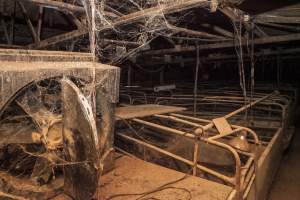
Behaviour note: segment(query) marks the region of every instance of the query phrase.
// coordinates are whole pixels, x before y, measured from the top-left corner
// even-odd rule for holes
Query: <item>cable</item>
[[[195,73],[194,86],[194,107],[193,105],[194,109],[194,116],[196,116],[197,108],[197,100],[198,84],[198,80],[199,68],[200,64],[199,51],[199,47],[197,44],[196,49],[197,60]]]
[[[254,89],[255,85],[255,69],[254,52],[254,25],[255,27],[253,20],[251,22],[251,81],[250,98],[250,103],[252,102],[253,98]],[[250,108],[250,115],[253,116],[253,110],[251,105]]]
[[[107,198],[106,200],[110,200],[118,197],[131,196],[138,196],[143,195],[135,200],[140,200],[144,197],[150,194],[151,194],[162,191],[166,189],[176,189],[183,190],[187,192],[188,192],[189,196],[190,197],[186,200],[191,200],[192,198],[191,192],[188,190],[184,188],[181,188],[169,186],[170,185],[177,183],[185,179],[191,175],[188,174],[189,172],[182,177],[176,180],[172,181],[171,181],[160,186],[154,189],[147,192],[137,193],[119,194],[113,195]],[[144,198],[143,200],[145,200]],[[151,200],[151,197],[150,198]]]
[[[191,200],[192,198],[191,192],[185,188],[175,187],[163,187],[165,188],[157,189],[157,190],[150,193],[145,194],[135,200],[148,200],[153,199],[157,200],[157,198],[153,197],[143,198],[146,196],[150,194],[154,194],[154,193],[169,189],[172,189],[181,190],[187,193],[188,193],[189,196],[188,196],[187,200]]]
[[[238,45],[235,43],[235,50],[237,54],[238,59],[238,63],[240,80],[240,86],[243,92],[244,101],[244,105],[248,104],[247,103],[247,95],[246,86],[245,75],[243,58],[243,54],[242,39],[242,19],[240,16],[239,20],[238,27],[237,27],[235,22],[233,21],[232,23],[234,28],[235,34],[236,39],[237,39]],[[248,112],[249,111],[245,110],[245,119],[246,121],[248,114]],[[237,42],[236,41],[236,40],[233,41]],[[238,47],[239,49],[236,48]]]

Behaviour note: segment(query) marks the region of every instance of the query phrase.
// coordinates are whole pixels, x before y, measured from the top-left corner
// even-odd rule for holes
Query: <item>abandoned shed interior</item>
[[[296,0],[46,0],[0,0],[0,200],[219,200],[300,200],[300,151],[299,100],[298,91],[300,83],[300,3]]]

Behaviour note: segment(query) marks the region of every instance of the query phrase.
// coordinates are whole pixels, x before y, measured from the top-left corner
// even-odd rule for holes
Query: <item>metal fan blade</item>
[[[99,153],[98,144],[98,137],[96,128],[96,124],[91,107],[88,102],[79,89],[74,83],[67,79],[61,80],[62,86],[63,114],[64,112],[63,125],[63,135],[64,149],[66,161],[71,164],[64,166],[65,182],[65,192],[77,200],[87,200],[92,199],[96,191],[98,184],[99,168],[97,167],[99,162],[98,151]]]

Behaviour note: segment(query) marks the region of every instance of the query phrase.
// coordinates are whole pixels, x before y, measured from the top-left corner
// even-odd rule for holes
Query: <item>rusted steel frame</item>
[[[142,95],[146,105],[147,103],[149,101],[147,100],[147,94],[143,92],[134,92],[138,94],[138,93]],[[135,98],[135,99],[140,99],[140,98]],[[133,104],[135,100],[133,100]],[[142,98],[141,99],[142,99]]]
[[[169,97],[157,97],[154,102],[156,104],[160,104],[160,101],[163,100],[163,101],[168,100],[175,100],[179,98]]]
[[[271,102],[269,103],[264,104],[267,105],[273,105],[278,106],[281,110],[281,125],[283,126],[285,123],[286,117],[286,113],[288,112],[286,112],[288,105],[284,105],[279,103]],[[272,111],[271,109],[270,111]]]
[[[227,102],[244,103],[245,102],[243,97],[235,97],[217,96],[207,97],[204,95],[198,95],[197,97],[198,101],[210,101],[223,102]],[[157,103],[162,100],[191,100],[195,99],[191,96],[193,95],[172,95],[172,97],[157,97],[155,101]],[[259,99],[257,98],[252,98],[252,100]],[[246,99],[249,101],[250,101],[250,98]]]
[[[230,102],[239,103],[244,103],[244,101],[241,96],[238,100],[237,98],[233,100],[231,99],[219,99],[223,97],[221,96],[220,96],[215,99],[210,97],[208,98],[203,98],[198,101],[205,101],[222,102],[227,102],[232,103]],[[261,102],[258,104],[265,105],[275,105],[281,107],[289,105],[289,100],[284,101],[283,99],[278,99],[278,101],[282,100],[284,102],[280,103],[282,102],[273,102],[277,100],[276,99],[272,99],[272,101],[268,102]],[[250,100],[249,98],[248,100]]]
[[[133,119],[132,120],[132,121],[154,128],[168,132],[178,135],[183,136],[185,136],[189,138],[194,139],[195,137],[195,135],[190,133],[181,131],[176,129],[164,126],[150,122],[135,118]]]
[[[237,99],[244,100],[244,97],[239,95],[239,93],[236,93],[232,91],[230,93],[229,91],[227,92],[216,90],[212,90],[214,91],[204,91],[200,94],[197,95],[197,97],[204,98],[212,99],[210,98],[217,99],[221,98],[226,99]],[[191,94],[174,94],[171,96],[163,96],[157,97],[157,99],[162,98],[190,98],[195,97]],[[255,92],[252,99],[260,98],[265,96],[265,93],[261,93]],[[224,95],[219,95],[218,93],[224,93]],[[280,97],[284,96],[285,95],[281,95]],[[227,94],[229,95],[225,95],[225,94],[229,93]],[[250,97],[247,98],[250,99]],[[216,94],[218,95],[213,95]],[[236,96],[231,96],[234,95]]]
[[[127,90],[123,91],[122,95],[128,95],[130,96],[132,100],[132,105],[136,99],[144,99],[145,104],[147,104],[148,100],[147,98],[147,94],[145,92],[139,91],[132,91],[125,93],[126,91]],[[135,96],[135,94],[138,94],[142,96]]]
[[[196,176],[197,174],[197,168],[199,153],[199,147],[200,135],[195,135],[194,147],[193,160],[194,163],[193,168],[193,175]],[[179,118],[173,116],[159,115],[154,115],[154,116],[159,118],[168,119],[173,121],[182,123],[199,128],[203,127],[202,126],[202,125],[197,124],[186,120],[183,120]]]
[[[237,187],[236,189],[237,193],[235,193],[239,196],[241,196],[241,191],[243,191],[245,186],[245,176],[250,173],[250,175],[248,176],[255,176],[256,172],[256,171],[258,168],[258,164],[256,152],[257,150],[257,146],[255,146],[255,153],[253,154],[247,153],[237,150],[236,151],[249,157],[249,158],[245,166],[243,167],[245,174],[240,175],[241,178],[240,183],[240,188]],[[231,126],[236,129],[234,130],[229,134],[227,135],[230,135],[241,130],[245,130],[252,135],[256,144],[260,146],[261,144],[257,135],[254,131],[246,127],[243,127],[235,125],[231,125]],[[193,117],[186,116],[178,114],[170,114],[180,117],[185,118],[196,121],[204,122],[206,123],[211,121],[209,120],[205,120]],[[208,138],[208,139],[212,140],[217,139],[223,137],[225,137],[225,135],[218,135]],[[253,161],[254,161],[254,174],[252,175],[252,171],[251,173],[249,169]],[[204,133],[204,131],[205,130],[201,129],[201,132]],[[241,170],[240,173],[242,173]]]
[[[256,174],[255,171],[254,155],[252,155],[247,161],[245,165],[242,167],[241,176],[241,186],[243,191],[244,191],[246,187],[247,187],[249,183],[249,179]]]
[[[231,135],[240,131],[244,130],[250,133],[254,139],[254,140],[256,144],[260,144],[259,139],[256,133],[252,130],[246,127],[239,126],[235,125],[230,125],[234,128],[235,128],[232,132],[225,134],[219,135],[221,134],[217,135],[207,138],[210,139],[215,140]],[[203,128],[205,127],[199,124],[195,123],[185,120],[183,120],[174,116],[158,115],[153,115],[156,117],[173,120],[174,121],[182,123],[193,126],[199,128]]]
[[[258,103],[259,103],[272,96],[278,94],[278,92],[274,92],[272,93],[267,95],[261,98],[256,100],[256,101],[250,103],[232,112],[227,114],[228,115],[222,116],[226,119],[227,119],[246,110],[247,109],[257,104]],[[210,123],[206,125],[205,125],[203,129],[206,130],[207,130],[213,127],[214,126],[214,122],[213,124],[212,122]]]
[[[232,100],[228,99],[213,99],[203,98],[199,100],[202,101],[214,102],[218,102],[233,103],[244,103],[245,101],[241,99],[240,100],[238,99],[233,100],[232,98]],[[275,104],[277,102],[271,101],[267,103],[261,102],[262,105],[273,103]],[[249,102],[250,102],[250,99],[245,100]],[[280,104],[282,105],[284,104],[278,103],[276,104]],[[256,99],[251,99],[254,100]]]
[[[243,182],[242,185],[242,189],[244,192],[244,196],[245,194],[245,189],[246,191],[249,186],[250,188],[252,184],[251,179],[256,176],[255,165],[252,158],[252,163],[251,163],[252,165],[247,169],[246,173],[242,173],[242,178]]]
[[[252,185],[256,179],[256,175],[254,174],[255,175],[251,176],[251,178],[249,182],[250,183],[248,183],[246,188],[244,188],[244,193],[243,198],[246,199],[250,191]]]
[[[274,104],[272,105],[277,105],[278,106],[282,109],[281,116],[282,120],[281,118],[281,125],[284,126],[286,120],[286,116],[287,112],[286,113],[287,108],[287,105],[283,105],[279,103],[271,103],[271,105]]]
[[[185,120],[178,118],[174,116],[170,116],[158,114],[156,115],[154,115],[154,117],[163,118],[163,119],[167,119],[177,122],[186,124],[191,126],[198,127],[203,127],[202,125],[195,123]]]
[[[244,193],[245,185],[245,177],[246,177],[248,173],[250,173],[249,176],[251,177],[255,176],[257,167],[256,156],[257,155],[250,155],[250,157],[247,161],[246,165],[244,166],[243,167],[243,174],[241,170],[240,173],[240,180],[239,185],[240,183],[240,188],[236,187],[237,194],[236,192],[236,194],[238,199],[241,198],[242,193]],[[208,140],[214,140],[227,136],[231,135],[236,132],[238,132],[242,130],[246,130],[247,132],[251,134],[254,139],[256,144],[258,145],[262,144],[259,141],[257,134],[252,130],[248,128],[234,125],[231,126],[235,128],[232,132],[224,135],[218,135],[208,138]],[[254,163],[254,173],[249,170],[252,163]],[[252,183],[246,184],[251,186]],[[205,119],[204,121],[206,121]]]
[[[200,137],[196,137],[195,141],[194,142],[194,146],[193,161],[193,175],[196,176],[197,176],[197,168],[199,153],[200,153],[199,144]]]
[[[133,103],[133,100],[131,96],[132,95],[124,94],[120,94],[120,97],[127,97],[129,100],[130,105],[134,104]]]
[[[201,141],[204,141],[215,146],[217,146],[227,150],[232,153],[234,158],[235,158],[236,164],[236,169],[235,176],[232,178],[232,177],[229,179],[234,179],[235,180],[230,183],[234,182],[234,185],[239,188],[240,188],[240,185],[236,186],[236,184],[240,184],[240,180],[241,166],[241,162],[238,154],[237,151],[230,146],[226,144],[224,144],[220,142],[204,138],[200,138]],[[190,139],[195,139],[196,137],[196,135],[178,130],[173,128],[171,128],[157,124],[150,122],[145,121],[140,119],[135,119],[132,119],[132,121],[160,130],[161,130],[174,134],[181,136],[184,136]],[[197,166],[200,170],[201,168],[199,167],[204,167],[198,164],[197,165]],[[211,173],[207,171],[205,171],[208,173]],[[229,178],[230,177],[225,176],[225,177]],[[189,161],[192,163],[194,162]]]
[[[245,166],[243,166],[244,173],[242,175],[241,166],[242,165],[236,166],[236,170],[241,170],[239,171],[240,177],[240,179],[238,183],[240,185],[236,185],[236,186],[235,190],[238,192],[236,194],[238,199],[240,199],[242,195],[245,182],[245,177],[249,171],[250,166],[253,162],[255,159],[255,155],[251,154],[244,154],[243,152],[239,152],[242,153],[245,155],[249,156],[249,158]],[[255,132],[249,128],[233,125],[231,126],[237,128],[230,133],[225,135],[219,135],[208,138],[207,140],[210,140],[216,142],[215,140],[232,134],[239,131],[244,130],[249,131],[247,132],[251,133],[255,140],[256,145],[257,144],[260,144],[259,140]],[[200,120],[203,122],[207,122],[210,120]],[[219,144],[224,144],[222,143],[221,143]],[[239,158],[238,154],[237,155]],[[238,187],[239,186],[241,187]]]
[[[183,118],[192,120],[204,123],[210,123],[211,121],[212,120],[208,120],[194,117],[184,115],[175,113],[171,113],[170,115]]]
[[[220,103],[224,102],[231,103],[243,103],[242,99],[241,101],[234,100],[236,101],[225,100],[209,99],[201,99],[197,102],[199,102],[198,105],[210,105],[206,103],[201,103],[201,101],[205,101],[212,102],[213,105],[216,102],[220,102]],[[276,110],[272,110],[268,109],[267,111],[281,112],[282,114],[282,122],[284,119],[285,114],[284,113],[285,105],[283,105],[279,103],[270,102],[268,103],[261,102],[260,104],[263,105],[272,105],[279,106],[281,110],[282,111]],[[188,98],[184,98],[192,101],[194,99]],[[258,108],[258,110],[262,110],[262,108]],[[172,98],[177,100],[179,99],[177,98]],[[192,104],[184,104],[187,105],[187,106]],[[160,103],[161,102],[157,103],[160,104]]]
[[[169,152],[160,148],[142,141],[131,137],[123,134],[117,133],[117,135],[123,138],[131,141],[146,147],[159,152],[163,154],[171,157],[175,159],[183,162],[191,166],[194,166],[194,162],[191,161]],[[233,178],[229,177],[215,171],[201,165],[197,164],[197,168],[205,172],[213,175],[227,182],[228,183],[235,185],[236,182],[235,182]]]
[[[226,119],[231,117],[241,112],[242,112],[247,109],[265,100],[270,97],[278,94],[278,92],[274,92],[261,98],[256,100],[256,101],[250,103],[230,113],[224,116],[225,119],[226,117]]]
[[[233,125],[232,128],[237,128],[230,133],[230,134],[214,136],[210,138],[207,139],[201,138],[201,140],[205,140],[209,143],[211,143],[221,147],[225,145],[225,144],[215,141],[215,139],[218,139],[232,134],[239,131],[244,130],[245,130],[251,134],[252,134],[256,144],[260,144],[259,140],[255,132],[249,128],[238,126]],[[241,198],[243,192],[244,182],[245,176],[241,176],[241,164],[240,162],[238,163],[237,161],[236,168],[236,180],[235,189],[237,192],[236,194],[238,199]],[[229,146],[233,151],[231,151],[236,159],[240,161],[239,155],[237,153],[233,148]],[[180,122],[189,122],[185,120],[183,121],[177,119],[179,118],[169,118],[167,115],[162,118],[166,118],[174,120]],[[250,158],[246,167],[247,169],[250,162],[255,158]],[[186,124],[192,125],[199,126],[198,124],[194,123],[191,122]],[[163,127],[161,126],[156,124],[154,127],[159,129]],[[173,129],[166,127],[165,127],[162,129],[169,131]],[[195,145],[194,154],[194,164],[195,162],[195,158],[196,150],[197,150]],[[206,122],[210,123],[212,121],[208,120],[201,120],[201,122]],[[179,135],[187,136],[188,138],[188,135],[183,132]],[[143,125],[151,125],[151,123],[147,122],[147,123]],[[200,120],[197,118],[189,118],[194,120],[196,119]],[[195,174],[195,170],[193,170],[194,175]],[[200,125],[201,129],[202,128],[204,127]],[[180,133],[182,131],[180,131],[176,133]],[[248,169],[244,171],[248,172]],[[158,117],[162,117],[161,116],[158,115]],[[195,139],[195,135],[193,135],[194,137]],[[178,115],[181,116],[183,115]]]
[[[207,95],[205,92],[202,94],[198,94],[197,97],[200,97],[204,99],[226,99],[233,100],[231,99],[236,100],[243,100],[246,99],[242,96],[237,95],[239,94],[233,94],[236,96],[228,95],[229,96],[225,95],[215,95],[208,93]],[[181,98],[184,97],[191,98],[194,96],[190,94],[176,94],[171,97],[177,97]],[[252,99],[260,98],[264,96],[265,94],[260,95],[254,94]],[[251,98],[249,97],[245,98],[249,100]],[[221,90],[220,93],[222,92]],[[217,90],[216,92],[218,92]]]
[[[214,103],[218,102],[223,103],[243,103],[246,101],[240,100],[233,100],[217,99],[219,100],[215,99],[211,99],[199,98],[200,97],[196,98],[200,103],[198,104],[201,104],[201,102],[210,102]],[[191,100],[191,101],[195,99],[193,98],[186,98],[188,97],[183,98],[167,97],[165,97],[161,98],[163,97],[159,98],[160,102],[162,100],[184,100],[188,101],[186,100]],[[157,102],[159,102],[158,100]]]
[[[208,143],[211,144],[215,144],[213,145],[218,146],[225,149],[229,151],[233,154],[233,158],[234,157],[236,162],[235,169],[235,188],[236,192],[237,190],[236,197],[238,200],[242,199],[242,193],[243,193],[241,185],[242,184],[241,179],[241,163],[240,158],[236,150],[230,146],[226,144],[213,140],[204,138],[203,140]]]
[[[213,136],[212,136],[207,139],[215,140],[228,136],[241,131],[244,129],[241,127],[237,127],[239,128],[234,129],[230,132],[225,134],[220,134]]]
[[[231,125],[232,128],[236,128],[231,133],[224,135],[217,135],[212,137],[212,139],[218,139],[224,137],[222,136],[227,136],[232,134],[238,131],[244,130],[250,133],[254,139],[254,140],[256,144],[260,144],[260,141],[257,135],[253,130],[249,128],[236,125]],[[172,113],[170,115],[182,118],[196,121],[204,123],[213,123],[211,122],[213,121],[204,119],[188,116],[180,114]],[[201,128],[206,127],[202,125]]]
[[[256,108],[258,110],[262,110],[276,112],[282,112],[284,109],[285,105],[283,105],[279,103],[270,102],[268,103],[261,103],[259,104],[264,106],[267,105],[272,105],[277,106],[281,109],[280,110],[272,109]],[[231,103],[235,103],[235,105],[237,104],[241,104],[244,102],[240,101],[238,102],[236,101],[226,101],[225,103]],[[215,102],[218,103],[224,103],[222,100],[216,100]],[[211,104],[203,103],[200,102],[199,104],[202,105],[209,105]],[[213,104],[214,102],[215,101],[211,101]],[[229,105],[231,104],[227,104],[225,105]]]
[[[258,185],[257,181],[258,181],[255,177],[257,176],[259,168],[258,165],[259,159],[256,153],[257,152],[257,148],[255,145],[255,153],[253,157],[251,158],[255,158],[253,160],[253,167],[249,168],[251,169],[246,172],[249,174],[245,174],[250,176],[251,177],[249,181],[246,180],[246,184],[247,184],[246,186],[244,182],[243,185],[244,185],[243,188],[244,194],[243,198],[245,199],[247,197],[251,187],[254,181],[254,192],[255,190],[254,198],[257,199],[257,194],[258,190],[257,185]]]
[[[236,125],[231,125],[232,127],[237,129],[240,128],[243,130],[244,130],[251,134],[254,139],[255,143],[258,145],[260,145],[260,143],[259,139],[257,135],[253,130],[249,128]]]
[[[244,164],[243,169],[245,168],[248,169],[250,168],[254,161],[254,154],[250,154],[249,157],[250,157],[247,161],[245,165]]]

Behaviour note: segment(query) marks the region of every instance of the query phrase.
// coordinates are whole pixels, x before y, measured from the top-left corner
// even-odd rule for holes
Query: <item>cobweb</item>
[[[162,37],[168,40],[173,40],[173,36],[180,32],[174,25],[180,24],[185,18],[189,11],[183,12],[179,15],[165,14],[163,9],[167,6],[178,3],[182,3],[182,0],[114,0],[110,1],[102,0],[90,0],[81,2],[85,6],[87,14],[90,34],[91,52],[94,52],[101,62],[117,65],[123,62],[127,59],[134,59],[136,55],[139,51],[149,49],[152,41],[158,37]],[[128,23],[118,23],[123,20],[126,20],[129,14],[138,15],[142,15],[141,19],[131,22],[129,19]],[[144,14],[150,10],[148,9],[156,7],[156,11],[149,14]],[[198,7],[206,8],[208,4],[204,4]],[[94,32],[95,40],[92,36]],[[186,37],[184,38],[188,40],[190,38]]]
[[[48,199],[57,195],[63,192],[63,170],[64,166],[73,165],[77,165],[78,163],[67,161],[65,154],[64,143],[62,134],[63,128],[62,88],[61,83],[62,77],[57,77],[34,82],[17,93],[10,103],[6,105],[0,119],[0,183],[1,191],[0,196],[4,196],[15,199],[24,199],[24,197],[31,199]],[[87,95],[90,95],[90,84],[87,84],[79,79],[72,79],[78,88]]]

